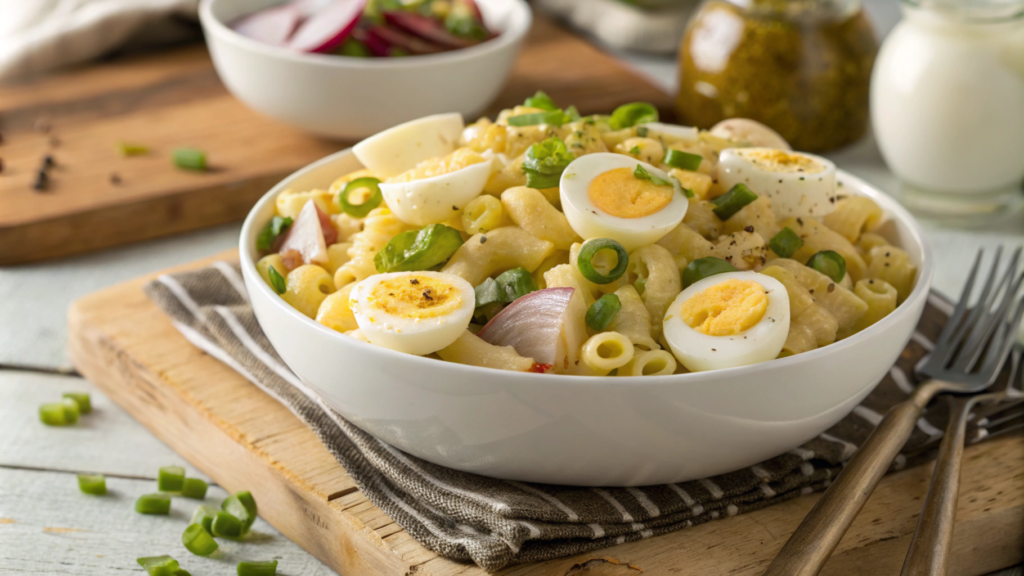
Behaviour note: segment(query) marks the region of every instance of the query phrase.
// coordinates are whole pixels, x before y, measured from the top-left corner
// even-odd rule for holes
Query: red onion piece
[[[403,11],[388,11],[383,14],[385,19],[388,23],[435,44],[452,48],[464,48],[477,44],[477,41],[461,38],[450,33],[439,20],[415,13]]]
[[[391,45],[382,38],[378,36],[369,34],[364,28],[356,28],[352,34],[353,38],[363,43],[370,51],[374,56],[385,57],[389,55]]]
[[[294,252],[301,256],[302,263],[306,264],[315,263],[324,263],[328,261],[325,238],[320,216],[320,212],[314,201],[309,200],[303,207],[288,232],[287,237],[279,250],[282,255]]]
[[[247,37],[272,45],[280,46],[286,44],[303,16],[301,9],[292,3],[256,12],[235,22],[231,27],[237,32]]]
[[[348,36],[356,26],[362,15],[366,0],[335,0],[304,21],[295,32],[288,44],[291,48],[306,52],[329,52],[341,44]]]
[[[476,334],[482,339],[496,346],[512,346],[521,356],[531,358],[537,363],[549,365],[564,365],[566,352],[563,335],[566,311],[569,305],[575,289],[570,287],[555,287],[535,291],[519,298],[506,307]]]
[[[368,30],[369,35],[377,37],[382,41],[392,46],[398,47],[407,51],[411,54],[426,54],[437,53],[448,49],[429,42],[395,28],[383,25],[377,25]]]
[[[328,246],[337,242],[338,236],[338,232],[330,218],[331,217],[318,206],[316,206],[319,222],[323,233],[325,244]]]

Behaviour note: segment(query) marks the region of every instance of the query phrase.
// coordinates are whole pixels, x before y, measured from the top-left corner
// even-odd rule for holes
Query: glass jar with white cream
[[[924,212],[952,214],[985,214],[1018,206],[1022,198],[1021,185],[1024,180],[1024,0],[903,0],[904,19],[884,42],[873,73],[871,89],[872,126],[884,159],[903,184],[903,201]]]

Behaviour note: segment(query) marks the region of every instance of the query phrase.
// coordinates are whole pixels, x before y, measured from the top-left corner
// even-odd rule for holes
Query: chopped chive
[[[641,137],[647,137],[649,129],[645,126],[639,126],[636,130],[638,136]]]
[[[663,162],[667,165],[680,169],[694,171],[698,169],[704,158],[698,154],[694,154],[670,148],[667,152]]]
[[[770,240],[768,245],[771,250],[781,258],[789,258],[804,245],[804,240],[789,227],[785,227]]]
[[[243,532],[247,532],[254,522],[257,516],[258,512],[257,504],[249,491],[240,491],[228,497],[222,504],[222,509],[240,520],[243,526]]]
[[[731,188],[727,193],[710,201],[714,206],[713,211],[722,221],[727,220],[747,205],[756,200],[759,197],[743,183],[738,183]]]
[[[136,511],[143,514],[164,515],[169,514],[171,503],[171,496],[161,493],[154,494],[147,494],[139,497],[136,502],[135,507]]]
[[[173,157],[174,165],[183,169],[199,171],[205,171],[207,167],[206,155],[205,152],[196,148],[179,148],[174,150]]]
[[[186,478],[180,491],[182,496],[184,497],[196,499],[204,499],[208,488],[207,484],[204,480],[196,478]]]
[[[502,303],[510,303],[523,296],[538,289],[538,288],[531,274],[523,267],[508,270],[499,275],[495,280],[496,285],[501,296]]]
[[[286,289],[286,283],[284,278],[272,265],[268,269],[268,276],[270,280],[271,287],[280,295],[285,293]]]
[[[120,155],[124,157],[143,155],[148,154],[150,150],[147,146],[133,143],[119,142],[117,145],[117,150]]]
[[[696,282],[708,277],[722,273],[729,272],[734,272],[738,270],[726,261],[722,259],[714,257],[705,257],[691,261],[681,273],[682,287],[685,289]]]
[[[69,420],[69,412],[63,402],[58,403],[50,403],[44,404],[39,407],[39,412],[40,420],[45,424],[51,426],[62,426],[74,423],[74,420]]]
[[[236,570],[238,576],[275,576],[278,561],[276,560],[261,562],[239,562]]]
[[[597,332],[604,331],[617,314],[621,309],[621,302],[617,295],[613,294],[605,294],[591,305],[586,313],[585,318],[586,324],[593,330]]]
[[[556,137],[550,137],[529,147],[524,157],[522,168],[527,177],[527,187],[539,189],[558,187],[561,176],[565,169],[575,158],[562,140]]]
[[[182,535],[182,544],[192,553],[199,556],[206,556],[217,550],[218,545],[210,533],[200,524],[190,524],[185,530]]]
[[[343,190],[338,197],[340,207],[343,212],[355,218],[362,218],[368,215],[370,211],[379,206],[383,201],[383,196],[379,186],[381,182],[379,179],[372,177],[364,177],[355,179],[347,183]],[[352,192],[362,188],[367,188],[371,190],[372,194],[361,203],[357,204],[352,204],[349,197]]]
[[[137,562],[143,567],[150,576],[177,576],[180,566],[178,562],[170,556],[165,555],[154,557],[145,557],[137,558]]]
[[[587,279],[597,284],[607,284],[615,281],[625,273],[629,260],[628,253],[622,245],[613,239],[601,238],[588,240],[584,243],[577,257],[577,266],[581,274]],[[612,250],[616,253],[617,261],[613,269],[606,276],[596,270],[592,261],[601,250]]]
[[[475,304],[477,308],[493,304],[503,304],[504,300],[502,291],[499,287],[495,279],[488,277],[480,284],[474,288],[475,298]]]
[[[629,151],[630,154],[634,155],[638,155],[642,152],[641,151],[638,145],[634,145]]]
[[[687,198],[694,198],[695,194],[692,189],[684,187],[680,185],[680,187]]]
[[[242,524],[240,520],[231,514],[225,511],[219,511],[214,518],[211,527],[211,531],[214,536],[223,537],[235,538],[242,535]]]
[[[257,238],[257,249],[261,251],[269,251],[273,247],[275,240],[289,228],[293,223],[293,219],[290,217],[275,216],[267,224],[260,233]]]
[[[827,276],[837,283],[841,281],[846,274],[847,266],[844,258],[837,252],[830,250],[824,250],[815,254],[807,261],[806,265],[811,268]]]
[[[220,511],[212,506],[204,505],[200,505],[194,512],[191,519],[191,523],[200,525],[209,532],[212,532],[212,524],[216,516]]]
[[[158,479],[158,489],[163,492],[177,492],[181,490],[184,483],[185,475],[185,469],[180,466],[168,466],[159,468]]]
[[[97,475],[79,474],[77,477],[79,488],[84,493],[94,495],[107,495],[107,490],[104,475]]]
[[[638,163],[634,171],[634,177],[638,179],[651,181],[653,184],[661,186],[673,186],[672,182],[664,179],[652,174],[644,168],[641,164]]]
[[[87,414],[91,412],[91,406],[90,395],[87,393],[69,392],[63,394],[63,398],[68,399],[73,399],[78,405],[80,414]]]

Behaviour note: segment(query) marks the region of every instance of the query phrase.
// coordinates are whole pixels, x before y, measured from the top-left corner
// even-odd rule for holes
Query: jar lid
[[[913,8],[917,8],[939,12],[946,15],[973,22],[998,22],[1016,19],[1024,17],[1024,0],[903,0],[904,4]]]

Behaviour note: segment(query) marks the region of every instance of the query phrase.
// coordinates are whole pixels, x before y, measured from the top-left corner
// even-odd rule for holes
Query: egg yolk
[[[409,275],[385,280],[375,285],[366,301],[371,307],[397,317],[413,319],[428,319],[446,315],[456,310],[461,302],[461,295],[458,289],[436,278],[416,275]]]
[[[764,149],[744,150],[740,149],[737,153],[743,156],[755,164],[774,172],[785,173],[815,173],[823,171],[825,167],[817,161],[804,155],[791,153],[786,151],[773,149]]]
[[[461,148],[444,157],[428,159],[420,163],[414,168],[389,179],[388,183],[396,183],[413,181],[447,174],[487,160],[484,156],[468,148]]]
[[[650,181],[636,178],[633,169],[624,167],[605,171],[594,178],[588,188],[588,195],[593,204],[606,213],[616,217],[632,219],[647,216],[658,212],[671,202],[674,191],[673,186],[659,186]]]
[[[738,334],[751,328],[761,321],[767,310],[768,300],[763,286],[756,282],[747,280],[729,279],[704,290],[689,298],[681,307],[680,316],[690,327],[697,331],[710,336],[729,336]]]

